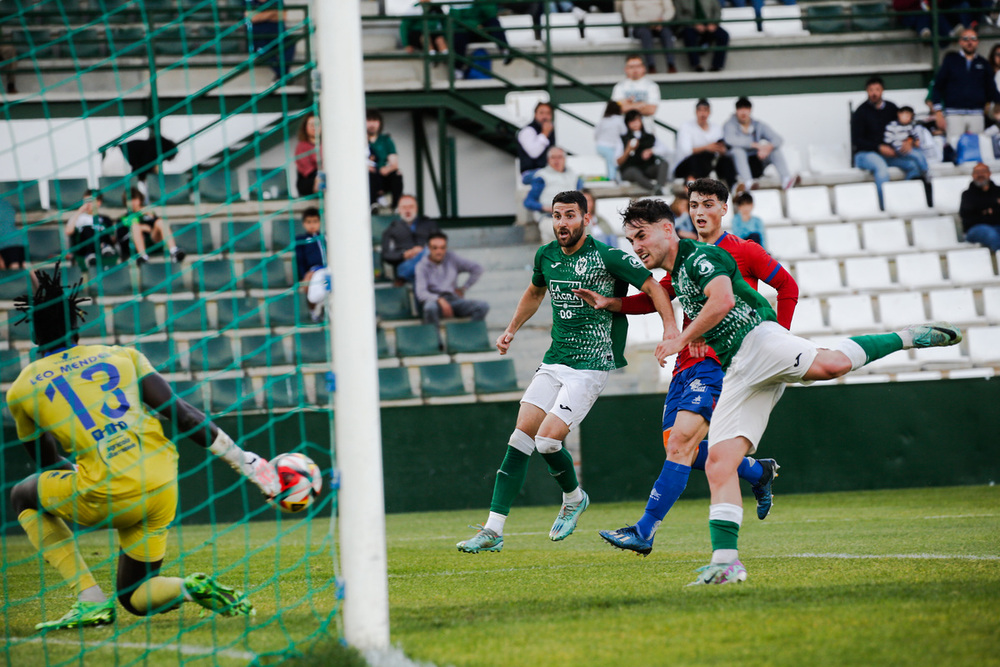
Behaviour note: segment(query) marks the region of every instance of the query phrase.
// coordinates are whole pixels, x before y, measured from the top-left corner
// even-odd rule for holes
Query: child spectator
[[[697,240],[697,234],[689,213],[689,198],[686,191],[681,191],[670,205],[675,218],[675,228],[679,237],[693,240]]]
[[[6,200],[0,199],[0,270],[23,270],[25,265],[25,246],[16,228],[15,221],[15,210]]]
[[[403,191],[403,179],[399,169],[397,149],[390,135],[383,133],[383,119],[381,113],[374,109],[368,109],[366,113],[366,128],[370,152],[368,168],[369,172],[370,203],[374,206],[379,203],[379,198],[384,195],[391,195],[391,207],[396,208]]]
[[[165,242],[169,250],[171,259],[175,263],[180,263],[186,257],[186,253],[175,244],[167,223],[157,216],[150,210],[144,210],[142,193],[135,187],[123,195],[123,202],[127,210],[126,215],[120,221],[121,226],[127,230],[137,253],[137,265],[149,262],[144,234],[149,234],[154,243]],[[131,253],[122,253],[126,257]],[[124,248],[128,247],[126,242]]]
[[[764,222],[758,217],[753,215],[753,198],[749,192],[743,192],[735,197],[733,202],[737,210],[733,218],[732,226],[733,232],[738,237],[756,242],[763,247],[765,246],[765,232]]]
[[[608,180],[618,181],[618,173],[616,157],[621,149],[622,142],[621,138],[627,131],[622,114],[621,106],[613,100],[607,103],[602,119],[597,122],[594,129],[594,135],[597,153],[606,160]]]
[[[70,250],[66,259],[72,259],[74,249],[83,255],[86,266],[91,267],[96,266],[98,252],[104,257],[111,257],[117,254],[114,245],[116,241],[110,219],[98,213],[103,200],[99,191],[90,192],[85,198],[80,208],[71,215],[67,222],[65,232],[67,239],[67,246]]]
[[[914,121],[914,111],[912,107],[904,106],[898,109],[896,120],[890,121],[886,127],[884,135],[884,142],[890,145],[897,153],[906,154],[913,148],[920,146],[919,136]]]
[[[295,243],[296,266],[299,283],[305,291],[312,321],[317,322],[322,318],[325,299],[330,289],[329,275],[326,266],[326,257],[325,242],[321,229],[320,214],[318,208],[308,208],[303,213],[302,222],[304,234],[296,236]]]
[[[315,194],[318,172],[318,164],[319,150],[318,143],[319,119],[311,112],[305,116],[298,130],[298,142],[295,149],[296,167],[297,174],[296,189],[299,197]]]

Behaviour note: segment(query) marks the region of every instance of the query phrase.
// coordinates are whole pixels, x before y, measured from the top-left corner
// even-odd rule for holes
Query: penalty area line
[[[118,648],[152,651],[176,651],[186,655],[215,655],[240,660],[253,660],[259,657],[255,653],[231,649],[218,649],[211,647],[172,643],[150,644],[131,642],[88,641],[81,642],[65,639],[34,637],[29,638],[17,637],[12,637],[11,647],[23,644],[39,644],[43,643],[68,646],[82,646],[113,649]]]
[[[924,560],[962,560],[985,561],[1000,561],[1000,556],[992,555],[965,555],[929,554],[925,553],[917,554],[862,554],[830,553],[802,553],[783,556],[770,556],[770,558],[780,558],[784,557],[791,558],[836,559],[901,559]]]

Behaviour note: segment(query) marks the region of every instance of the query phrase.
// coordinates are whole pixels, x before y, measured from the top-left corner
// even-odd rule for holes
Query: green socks
[[[736,550],[740,525],[732,521],[720,520],[709,520],[711,542],[713,551],[724,549]]]
[[[543,453],[542,455],[548,466],[549,473],[557,482],[564,493],[569,493],[577,489],[579,485],[575,470],[572,456],[565,447],[561,447],[559,450],[553,453]]]
[[[878,334],[855,336],[849,338],[856,343],[862,348],[866,355],[868,363],[886,356],[896,351],[903,349],[903,341],[897,333],[886,333],[882,334]]]
[[[509,514],[512,503],[520,491],[526,478],[530,456],[509,445],[501,467],[497,472],[492,501],[490,511],[505,516]]]

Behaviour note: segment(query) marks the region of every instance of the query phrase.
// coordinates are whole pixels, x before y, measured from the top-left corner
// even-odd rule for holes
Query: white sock
[[[488,520],[484,526],[484,528],[494,531],[498,535],[502,535],[507,516],[493,512],[490,512]]]
[[[94,585],[80,592],[78,596],[78,600],[84,602],[105,602],[107,599],[104,593],[98,585]]]
[[[867,355],[863,348],[854,340],[848,338],[841,341],[835,349],[846,355],[851,362],[852,366],[852,371],[857,370],[867,363]]]
[[[567,493],[563,492],[563,504],[576,504],[582,501],[583,497],[583,493],[581,487],[577,486],[572,492]]]
[[[909,330],[905,329],[903,330],[894,332],[899,336],[903,344],[903,349],[909,349],[913,347],[913,333]]]
[[[738,549],[720,549],[713,551],[711,562],[713,564],[726,564],[738,559]]]

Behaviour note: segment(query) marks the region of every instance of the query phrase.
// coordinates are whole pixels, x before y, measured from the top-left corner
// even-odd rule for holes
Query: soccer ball
[[[297,513],[309,507],[322,490],[321,473],[317,465],[308,457],[300,453],[284,453],[275,457],[271,462],[277,473],[281,488],[280,493],[270,501],[285,513]]]

